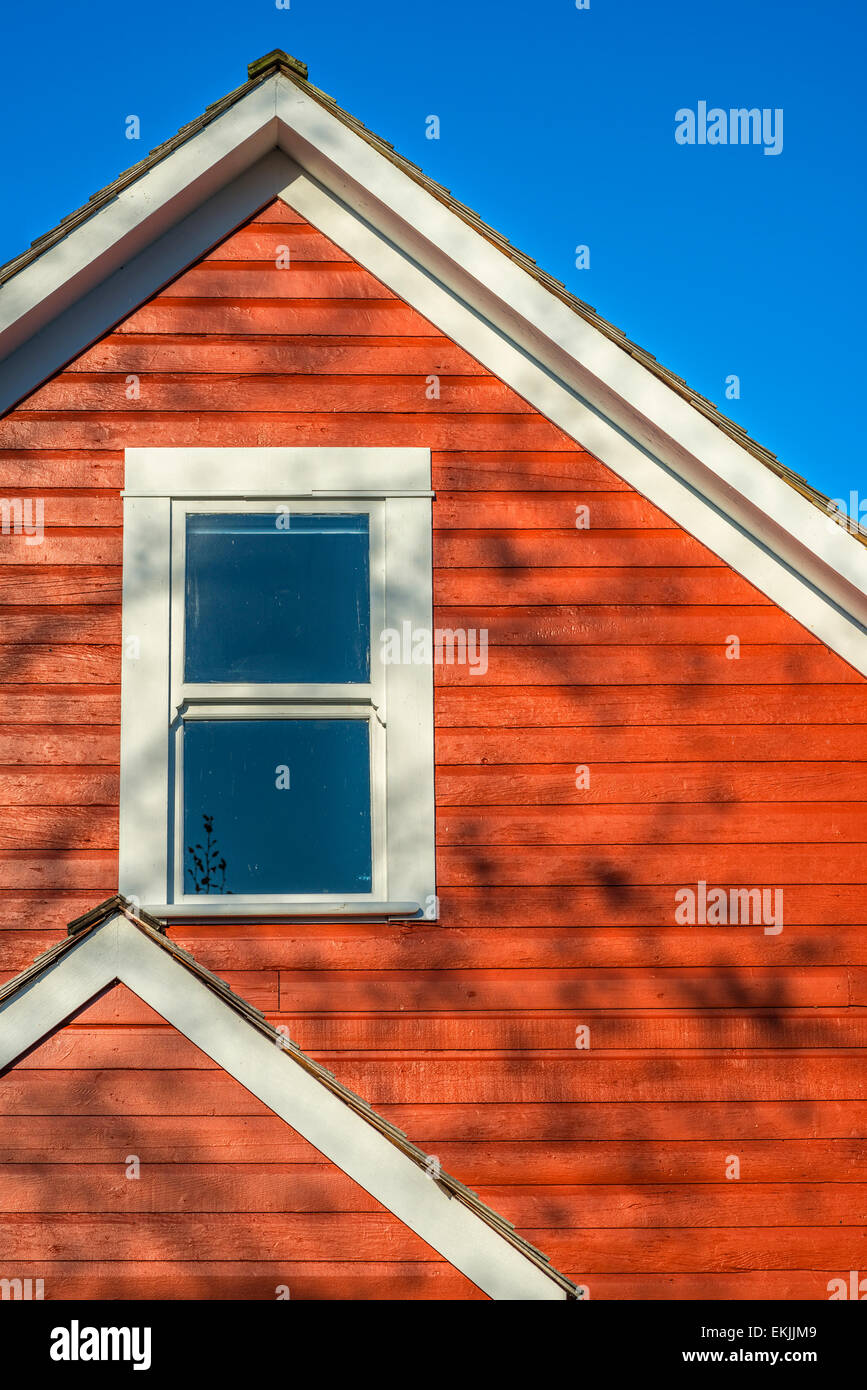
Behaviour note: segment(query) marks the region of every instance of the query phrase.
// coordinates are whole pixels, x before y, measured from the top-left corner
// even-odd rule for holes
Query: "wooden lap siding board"
[[[0,971],[8,978],[60,935],[67,921],[116,891],[122,450],[140,446],[423,445],[433,449],[435,623],[489,631],[487,674],[460,665],[435,668],[439,924],[174,927],[171,934],[464,1181],[596,1298],[827,1297],[827,1279],[865,1266],[864,1049],[867,960],[861,932],[867,783],[867,687],[862,677],[280,202],[273,203],[0,421],[0,493],[45,499],[45,543],[0,537],[2,720],[0,724]],[[157,1037],[166,1069],[189,1045],[155,1028],[130,996],[106,997],[62,1036],[74,1039],[82,1085],[45,1085],[39,1131],[73,1135],[95,1093],[85,1079],[115,1056],[118,1087],[104,1103],[146,1137],[160,1127],[135,1113],[135,1095],[153,1093]],[[719,885],[784,887],[785,928],[674,926],[675,890],[703,880]],[[241,1087],[203,1067],[188,1095],[197,1125]],[[165,1273],[176,1296],[193,1297],[211,1275],[205,1255]],[[4,1163],[30,1164],[28,1141],[3,1108]],[[236,1261],[256,1264],[261,1244],[239,1224]],[[83,1258],[66,1274],[95,1291],[102,1275]],[[319,1296],[347,1297],[340,1270]],[[265,1297],[252,1272],[231,1288]],[[577,1025],[590,1025],[591,1050],[574,1048]],[[741,1180],[725,1180],[727,1155],[740,1156]],[[239,1116],[229,1108],[222,1131],[232,1144]],[[275,268],[278,246],[289,245],[292,269]],[[590,788],[576,788],[576,767],[590,767]],[[127,376],[139,376],[140,398],[127,400]],[[17,1067],[0,1088],[31,1083]],[[740,637],[740,660],[725,657],[730,636]],[[590,529],[575,528],[580,506],[589,507]],[[83,1212],[93,1174],[80,1177]]]
[[[46,1296],[57,1298],[286,1298],[369,1299],[484,1298],[475,1286],[200,1051],[121,985],[23,1059],[0,1087],[0,1146],[4,1193],[0,1232],[5,1276],[44,1279]],[[147,1026],[103,1028],[102,1021],[127,1015]],[[139,1176],[128,1176],[132,1156],[140,1160]]]

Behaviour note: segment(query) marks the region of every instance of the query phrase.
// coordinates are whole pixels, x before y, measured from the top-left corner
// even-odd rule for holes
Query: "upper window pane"
[[[185,681],[193,682],[368,683],[370,676],[370,605],[369,520],[368,515],[287,513],[199,514],[187,515],[185,601]]]

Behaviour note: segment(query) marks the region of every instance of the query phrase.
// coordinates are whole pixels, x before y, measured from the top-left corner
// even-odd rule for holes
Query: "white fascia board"
[[[78,226],[17,273],[2,288],[0,295],[0,351],[4,356],[88,289],[105,278],[157,237],[276,146],[274,83],[268,81],[256,88],[117,194],[106,206]]]
[[[459,1199],[446,1193],[423,1169],[300,1064],[277,1041],[260,1032],[120,912],[92,930],[22,990],[0,1006],[0,1069],[5,1068],[113,982],[121,982],[262,1102],[493,1299],[563,1301],[567,1291]]]
[[[437,199],[291,81],[280,76],[277,108],[281,146],[302,168],[280,196],[302,214],[313,207],[313,185],[333,196],[333,225],[340,205],[357,223],[355,247],[342,239],[341,245],[585,447],[741,572],[830,646],[867,675],[867,550],[592,324],[588,323]],[[473,333],[453,331],[460,306],[479,328]],[[718,511],[729,532],[706,515],[701,532],[695,527],[701,510]],[[418,274],[415,296],[407,292],[414,266]],[[364,222],[377,235],[364,238]],[[454,301],[446,306],[443,289]]]
[[[113,920],[94,929],[0,1005],[0,1073],[118,979],[117,940]]]
[[[244,448],[128,448],[125,452],[125,496],[175,497],[186,496],[205,498],[221,495],[228,497],[308,497],[344,490],[355,495],[366,490],[394,496],[413,489],[430,496],[431,480],[431,449],[424,447],[264,447]]]
[[[274,148],[155,239],[148,242],[105,279],[98,278],[103,268],[94,264],[93,275],[98,281],[91,287],[80,280],[81,294],[14,349],[0,341],[0,414],[4,413],[166,285],[248,219],[252,213],[274,198],[289,176],[292,164],[281,151]],[[18,332],[17,325],[10,329],[9,343]],[[4,289],[0,286],[0,304],[4,303]]]
[[[654,454],[548,370],[517,343],[436,278],[300,167],[280,196],[433,323],[639,491],[855,667],[867,675],[867,640],[856,613],[858,600],[867,619],[867,596],[849,587],[840,596],[834,593],[834,578],[820,560],[769,517],[757,517],[730,491],[718,500],[671,466],[661,445]],[[853,546],[862,565],[861,546],[746,453],[747,463],[779,484],[779,508],[803,508],[833,530],[838,543]]]
[[[856,668],[867,675],[867,558],[866,549],[602,332],[586,321],[295,83],[279,73],[256,88],[0,288],[0,356],[93,287],[149,241],[196,207],[276,145],[302,166],[283,188],[283,197],[556,424],[727,562]],[[0,410],[5,409],[47,374],[42,351],[0,365]],[[336,217],[313,216],[314,191],[330,199]],[[47,369],[54,370],[75,351],[74,347]],[[99,333],[92,325],[82,347]]]

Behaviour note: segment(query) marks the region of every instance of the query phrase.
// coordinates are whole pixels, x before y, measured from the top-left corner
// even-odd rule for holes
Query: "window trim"
[[[430,455],[429,449],[127,449],[124,500],[123,640],[121,706],[120,891],[158,917],[304,919],[311,916],[436,917],[433,758],[433,672],[430,666],[381,664],[377,644],[380,627],[398,628],[408,618],[415,627],[432,628],[432,580]],[[292,698],[312,711],[368,718],[371,730],[373,857],[373,891],[367,895],[252,896],[184,895],[177,892],[174,839],[180,807],[169,748],[180,712],[192,720],[255,704],[262,717],[289,717]],[[241,502],[266,512],[295,500],[302,511],[331,510],[344,501],[371,515],[371,682],[363,686],[179,686],[178,635],[184,588],[179,581],[178,530],[190,510],[227,511]],[[380,587],[372,581],[378,558],[384,568]]]

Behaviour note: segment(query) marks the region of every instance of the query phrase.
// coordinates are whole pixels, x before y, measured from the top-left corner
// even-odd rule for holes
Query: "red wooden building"
[[[825,1298],[866,1265],[864,849],[867,788],[867,559],[858,527],[835,524],[821,495],[309,82],[305,66],[279,52],[251,66],[249,78],[0,272],[1,712],[0,721],[0,1289],[6,1298]]]

